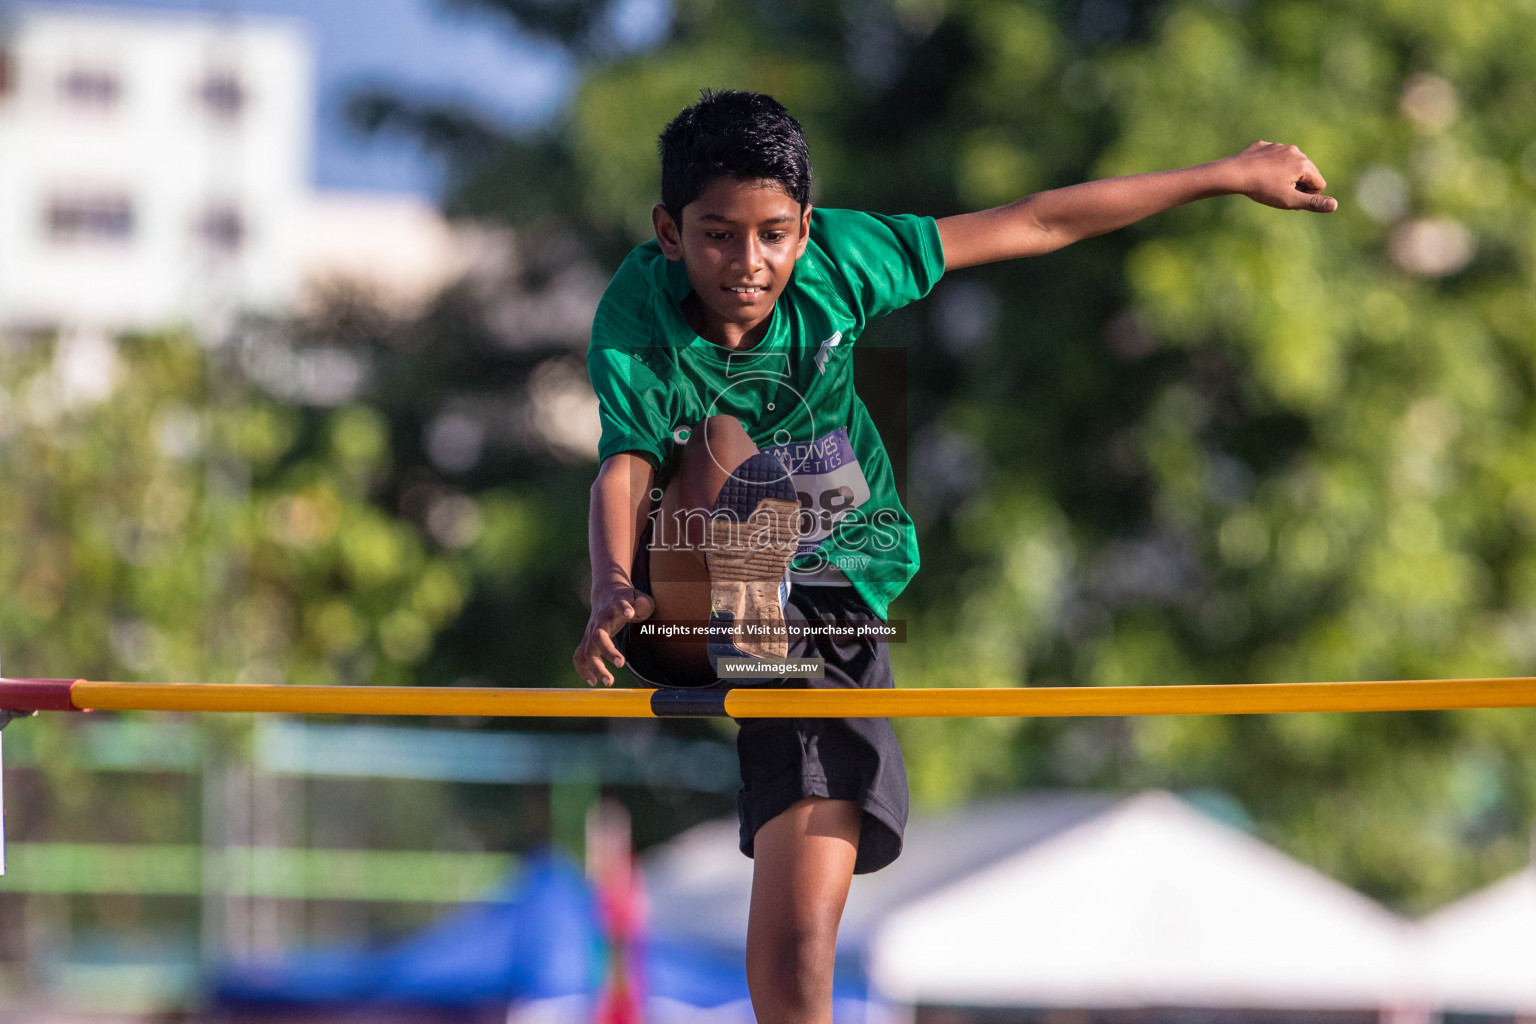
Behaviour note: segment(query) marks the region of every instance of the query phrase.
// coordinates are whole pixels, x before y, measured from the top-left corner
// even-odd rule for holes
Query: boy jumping
[[[616,273],[596,313],[587,363],[602,415],[601,468],[591,491],[589,538],[592,573],[591,614],[573,663],[587,683],[613,685],[607,661],[658,687],[718,687],[761,664],[757,682],[784,656],[822,660],[823,676],[775,679],[778,686],[893,687],[887,646],[836,632],[806,637],[807,623],[877,624],[919,566],[915,531],[895,492],[893,469],[870,415],[855,391],[850,351],[869,321],[924,297],[947,270],[1047,253],[1196,199],[1236,193],[1280,209],[1331,212],[1337,207],[1313,163],[1295,147],[1259,141],[1233,156],[1180,170],[1101,180],[1027,196],[1005,207],[951,217],[885,216],[810,207],[811,166],[800,126],[775,100],[758,93],[706,91],[661,133],[662,201],[652,209],[656,239],[636,248]],[[759,1024],[829,1024],[837,929],[853,874],[879,870],[899,855],[909,805],[904,761],[887,719],[757,719],[740,722],[740,846],[755,862],[745,957],[752,1001]],[[687,633],[657,642],[639,634],[662,625],[707,626],[708,641]]]

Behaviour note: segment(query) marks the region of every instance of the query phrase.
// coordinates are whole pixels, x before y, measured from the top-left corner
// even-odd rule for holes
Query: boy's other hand
[[[1326,187],[1326,181],[1308,157],[1297,146],[1261,141],[1253,143],[1234,156],[1227,158],[1235,178],[1234,191],[1265,205],[1280,209],[1326,213],[1335,211],[1339,205],[1335,199],[1321,194]]]
[[[590,616],[582,640],[573,657],[573,662],[578,673],[589,685],[613,686],[614,678],[604,663],[604,659],[621,668],[625,658],[616,648],[613,637],[627,624],[644,620],[654,612],[655,604],[650,596],[631,587],[617,586],[595,595]]]

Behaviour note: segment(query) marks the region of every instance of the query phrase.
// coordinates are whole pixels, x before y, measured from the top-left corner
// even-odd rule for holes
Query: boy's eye
[[[762,237],[766,241],[772,243],[782,242],[786,236],[786,233],[781,231],[766,232]]]
[[[708,239],[713,240],[724,240],[729,237],[729,233],[721,231],[706,231],[705,234]]]

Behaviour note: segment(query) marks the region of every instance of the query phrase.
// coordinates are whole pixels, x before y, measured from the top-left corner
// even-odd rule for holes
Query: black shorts
[[[757,829],[801,799],[812,796],[854,801],[864,812],[854,873],[877,871],[894,861],[901,851],[910,802],[904,759],[888,719],[774,719],[739,719],[738,750],[743,787],[738,796],[741,851],[751,858]],[[768,684],[788,688],[892,688],[894,684],[888,645],[870,640],[835,640],[816,636],[791,642],[788,657],[825,659],[824,679],[786,679]],[[873,621],[878,618],[851,586],[793,586],[785,613],[786,622],[830,620]],[[645,685],[670,687],[648,652],[650,643],[629,643],[627,627],[614,639],[632,673]],[[632,576],[636,588],[649,592],[647,546],[644,542]]]

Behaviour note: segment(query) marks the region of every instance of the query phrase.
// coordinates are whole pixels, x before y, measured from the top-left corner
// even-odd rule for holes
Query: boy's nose
[[[762,256],[760,248],[755,239],[748,238],[743,241],[736,254],[737,261],[749,272],[755,272],[762,264]]]

